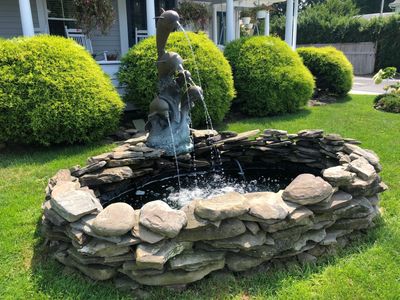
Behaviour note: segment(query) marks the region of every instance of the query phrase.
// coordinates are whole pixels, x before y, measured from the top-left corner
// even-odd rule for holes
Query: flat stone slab
[[[88,243],[82,247],[77,249],[78,252],[85,255],[90,255],[102,257],[109,257],[122,255],[127,253],[131,251],[129,246],[120,246],[116,244],[110,242],[99,240],[94,238]]]
[[[152,231],[160,234],[170,238],[176,237],[179,233],[182,228],[187,224],[187,218],[184,212],[179,210],[173,209],[166,203],[160,200],[149,202],[140,209],[139,223],[147,228]]]
[[[282,195],[284,200],[296,203],[303,205],[307,205],[319,203],[332,195],[333,189],[331,185],[320,177],[317,177],[311,174],[301,174],[294,179],[284,191]]]
[[[151,231],[144,226],[139,223],[139,220],[140,210],[135,210],[134,216],[134,226],[132,230],[131,229],[131,234],[136,238],[137,238],[141,241],[151,244],[154,244],[159,242],[164,239],[166,237],[162,235]]]
[[[185,250],[189,249],[193,246],[191,242],[180,242],[173,240],[165,240],[157,244],[152,245],[146,244],[138,244],[136,251],[136,262],[139,267],[152,269],[156,269],[160,270],[164,268],[164,264],[171,258],[181,253]]]
[[[231,271],[238,272],[244,271],[255,267],[261,264],[265,261],[265,259],[238,254],[230,253],[226,258],[226,264],[227,266]]]
[[[112,278],[117,274],[117,270],[114,268],[102,265],[96,265],[98,264],[90,265],[84,265],[79,263],[75,261],[66,254],[67,253],[59,252],[55,254],[55,258],[64,265],[72,267],[77,269],[84,274],[90,278],[96,281],[103,281],[108,280]]]
[[[332,184],[336,186],[341,186],[350,184],[354,179],[357,175],[353,173],[348,171],[346,167],[342,166],[335,166],[337,167],[333,167],[323,170],[322,174],[323,178]]]
[[[220,239],[228,238],[240,235],[246,231],[246,227],[243,222],[237,219],[228,219],[222,221],[219,227],[215,227],[214,225],[210,225],[190,230],[183,229],[177,238],[178,240],[187,241],[215,240]]]
[[[194,199],[180,209],[182,211],[186,214],[187,219],[187,223],[185,227],[185,229],[192,230],[190,229],[195,229],[203,227],[210,225],[211,221],[201,218],[200,217],[196,215],[194,211],[198,200]],[[215,222],[218,222],[217,227],[218,227],[220,223],[221,222],[217,221]]]
[[[225,194],[208,199],[204,199],[197,201],[195,209],[195,214],[202,218],[214,221],[216,221],[239,216],[247,212],[249,208],[246,202],[246,198],[242,195],[236,192],[231,192]]]
[[[258,129],[254,130],[241,133],[233,137],[228,138],[221,141],[221,142],[228,143],[232,143],[244,140],[250,137],[256,136],[256,135],[260,133],[260,130]]]
[[[101,236],[119,236],[124,234],[128,232],[133,228],[134,224],[134,209],[129,205],[125,203],[113,203],[105,208],[104,210],[99,213],[93,222],[92,227],[93,231],[97,234]]]
[[[188,284],[202,279],[204,277],[210,273],[217,270],[223,269],[225,264],[224,258],[223,260],[210,264],[205,267],[198,270],[192,272],[188,272],[181,270],[175,270],[161,274],[157,275],[149,276],[141,276],[132,278],[141,284],[146,285],[164,286]]]
[[[90,174],[83,175],[80,179],[81,184],[87,186],[96,186],[109,183],[119,182],[129,178],[133,177],[133,172],[131,168],[125,166],[123,167],[119,167],[103,169],[101,172]]]
[[[349,165],[350,170],[354,171],[361,179],[366,180],[370,180],[376,177],[377,175],[375,168],[363,157],[361,157],[357,159],[352,161]]]
[[[57,190],[59,186],[58,184],[54,189],[52,193],[50,202],[52,209],[59,215],[69,222],[74,222],[78,220],[83,216],[98,211],[100,207],[98,201],[89,191],[72,189],[64,190],[61,192]],[[62,189],[61,185],[59,189]]]
[[[247,232],[239,236],[231,238],[226,239],[209,241],[204,242],[215,248],[220,249],[233,249],[250,250],[258,247],[263,245],[267,240],[265,232],[261,231],[254,235],[251,233]]]
[[[282,199],[281,194],[270,192],[258,192],[256,193],[250,193],[244,194],[245,199],[246,198],[249,209],[248,214],[249,214],[260,219],[269,220],[281,220],[285,218],[288,214],[288,210],[286,209],[286,205]]]
[[[223,260],[225,253],[223,252],[212,252],[201,250],[197,250],[193,252],[185,252],[178,255],[173,258],[169,261],[169,265],[171,270],[182,269],[186,271],[195,271],[201,268],[205,267],[209,264],[217,262]]]

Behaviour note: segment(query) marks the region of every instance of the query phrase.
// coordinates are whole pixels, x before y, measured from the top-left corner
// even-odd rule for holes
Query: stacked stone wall
[[[235,272],[245,271],[278,260],[296,259],[302,261],[313,261],[337,245],[344,244],[354,236],[374,225],[374,220],[379,214],[379,194],[387,188],[378,174],[382,169],[376,154],[358,146],[359,142],[333,134],[324,135],[323,130],[305,130],[293,135],[280,130],[268,129],[254,139],[249,139],[260,132],[254,131],[239,134],[228,132],[193,131],[196,148],[196,165],[210,168],[215,162],[210,160],[210,151],[219,148],[223,163],[235,159],[245,164],[261,162],[270,164],[293,163],[322,170],[320,176],[306,173],[298,176],[283,190],[276,193],[264,192],[241,194],[234,192],[208,199],[194,200],[180,209],[173,209],[162,201],[151,201],[136,209],[125,203],[119,202],[103,207],[101,198],[116,190],[122,191],[136,182],[145,182],[154,176],[159,176],[174,169],[173,159],[164,156],[161,150],[145,147],[146,136],[130,139],[110,152],[89,158],[87,166],[61,170],[50,180],[46,190],[46,199],[43,205],[42,231],[51,245],[55,247],[55,258],[64,265],[75,268],[94,280],[111,280],[127,282],[132,286],[145,285],[181,285],[199,280],[214,271],[223,269]],[[181,156],[179,160],[180,168],[192,169],[193,159],[187,156]]]

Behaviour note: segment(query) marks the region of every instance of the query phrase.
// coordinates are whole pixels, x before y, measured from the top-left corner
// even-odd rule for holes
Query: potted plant
[[[247,9],[243,9],[245,10],[241,11],[240,15],[243,25],[247,25],[250,24],[252,17],[252,15],[251,10]]]
[[[107,34],[111,27],[114,23],[115,19],[115,14],[113,6],[111,0],[73,0],[75,11],[74,16],[77,21],[78,26],[82,29],[83,33],[90,37],[91,33],[97,30],[101,32],[102,35]]]
[[[208,8],[205,4],[196,2],[189,0],[185,0],[179,4],[179,8],[177,10],[181,18],[181,22],[184,27],[189,30],[196,31],[200,30],[205,31],[207,28],[208,23],[211,16],[210,12]]]

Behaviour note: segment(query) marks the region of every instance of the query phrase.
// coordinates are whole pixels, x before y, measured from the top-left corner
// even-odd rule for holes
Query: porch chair
[[[91,41],[85,34],[84,35],[81,29],[77,29],[67,28],[67,26],[65,26],[65,29],[66,37],[69,38],[73,39],[74,41],[83,46],[86,50],[92,54],[93,54],[93,49]]]
[[[146,30],[139,30],[136,26],[135,28],[135,44],[136,44],[143,39],[147,38],[148,36],[148,31]]]

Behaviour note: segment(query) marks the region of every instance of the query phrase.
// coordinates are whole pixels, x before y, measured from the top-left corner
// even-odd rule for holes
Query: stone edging
[[[335,134],[324,135],[322,130],[305,130],[293,135],[280,130],[269,129],[254,140],[248,140],[260,131],[254,131],[238,134],[230,132],[221,133],[205,131],[194,131],[197,164],[201,166],[210,165],[209,155],[211,147],[208,142],[210,138],[221,151],[221,160],[225,162],[234,158],[244,163],[255,163],[260,162],[274,164],[289,162],[320,169],[321,177],[303,173],[294,179],[286,189],[276,193],[269,192],[244,194],[230,193],[207,200],[196,200],[177,211],[161,201],[148,202],[140,209],[134,209],[126,203],[115,203],[103,208],[99,199],[111,191],[123,188],[135,181],[141,181],[170,169],[173,164],[170,158],[163,157],[162,151],[144,146],[145,136],[128,140],[113,151],[90,158],[87,166],[61,170],[50,180],[46,190],[46,199],[43,205],[42,231],[51,245],[56,247],[55,258],[65,265],[73,267],[94,280],[108,280],[113,278],[117,285],[127,285],[132,288],[140,285],[181,285],[199,280],[213,271],[225,269],[235,272],[244,271],[280,259],[296,258],[301,261],[313,261],[339,243],[343,244],[359,232],[373,226],[373,219],[379,215],[378,202],[380,193],[387,189],[378,174],[382,169],[376,154],[369,150],[360,148],[357,141],[343,138]],[[190,158],[183,156],[180,160],[180,166],[190,168]]]

